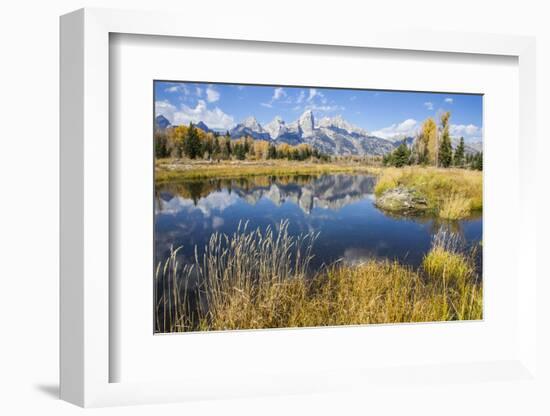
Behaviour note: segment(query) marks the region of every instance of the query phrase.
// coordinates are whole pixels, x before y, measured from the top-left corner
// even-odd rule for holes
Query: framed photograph
[[[535,113],[534,42],[531,38],[469,34],[364,31],[360,38],[345,30],[329,40],[321,29],[304,34],[295,28],[281,33],[268,24],[245,37],[233,35],[229,27],[206,28],[191,22],[183,28],[177,15],[86,9],[61,17],[61,397],[82,407],[347,390],[376,389],[391,382],[397,390],[419,382],[428,392],[435,376],[439,382],[460,379],[478,388],[485,382],[535,382],[536,319],[534,253],[535,219],[527,210],[531,196],[529,178],[534,168]]]
[[[274,85],[226,84],[154,80],[155,209],[155,318],[154,333],[424,322],[483,319],[482,238],[483,98],[481,94],[432,93]],[[405,120],[395,120],[396,114],[407,114]]]

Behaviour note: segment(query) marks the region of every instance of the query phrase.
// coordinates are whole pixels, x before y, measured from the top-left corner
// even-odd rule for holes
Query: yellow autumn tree
[[[184,125],[179,126],[175,127],[169,131],[168,140],[168,144],[170,151],[172,157],[183,157],[183,147],[186,136],[187,138],[188,127]]]
[[[267,159],[268,152],[269,148],[269,142],[262,140],[257,140],[253,142],[253,147],[255,158],[259,160],[263,159]]]
[[[288,158],[291,154],[292,150],[292,146],[286,143],[283,143],[277,146],[277,151],[278,157],[283,158]]]
[[[438,142],[437,125],[434,119],[430,117],[424,121],[421,129],[419,150],[424,153],[425,151],[427,154],[428,162],[431,164],[437,164]]]

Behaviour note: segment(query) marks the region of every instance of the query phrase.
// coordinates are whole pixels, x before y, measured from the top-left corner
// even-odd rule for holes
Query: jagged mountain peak
[[[252,116],[248,117],[231,129],[230,134],[232,138],[251,137],[257,140],[269,140],[275,143],[285,143],[296,145],[303,143],[308,144],[327,154],[340,155],[363,155],[367,154],[382,155],[393,150],[394,146],[390,141],[369,135],[367,131],[351,124],[340,115],[332,117],[323,117],[317,125],[313,110],[307,110],[302,113],[298,119],[288,124],[279,116],[274,117],[272,121],[263,126]]]
[[[314,116],[312,110],[306,110],[300,117],[298,123],[303,135],[307,137],[313,135],[314,126],[315,126],[314,120]]]
[[[264,130],[268,132],[272,140],[276,140],[281,136],[285,134],[288,130],[284,121],[280,116],[276,116],[271,122],[264,126]]]
[[[258,122],[254,116],[249,116],[243,120],[242,125],[248,128],[252,129],[256,131],[261,131],[263,130],[261,126]]]
[[[271,137],[269,133],[260,125],[254,116],[249,116],[242,121],[242,123],[236,125],[230,132],[231,137],[238,138],[248,136],[255,138],[253,139],[269,140]]]
[[[194,126],[206,132],[211,132],[211,129],[202,121],[200,121]]]
[[[319,127],[331,128],[335,128],[346,131],[349,133],[353,133],[365,135],[368,135],[368,132],[365,130],[352,124],[343,118],[342,115],[337,115],[333,117],[323,117],[319,122]]]
[[[155,119],[155,128],[158,129],[165,129],[172,125],[171,124],[169,120],[163,115],[157,115]]]

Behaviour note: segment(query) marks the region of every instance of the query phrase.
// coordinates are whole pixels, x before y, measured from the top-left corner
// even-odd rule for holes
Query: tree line
[[[255,140],[249,136],[237,139],[231,139],[229,132],[224,135],[214,132],[206,132],[190,123],[189,126],[182,125],[172,128],[155,132],[155,153],[157,158],[163,158],[167,157],[214,160],[228,160],[232,159],[241,160],[284,159],[301,161],[313,158],[321,160],[329,160],[329,157],[310,145],[306,144],[301,144],[294,146],[284,143],[276,145],[264,140]]]
[[[386,154],[383,158],[383,164],[386,165],[400,167],[408,165],[429,165],[446,168],[451,167],[458,167],[482,170],[483,159],[482,152],[478,152],[475,154],[465,154],[464,138],[461,137],[459,143],[453,151],[449,130],[450,126],[449,121],[451,116],[450,112],[444,112],[440,118],[440,125],[438,126],[433,118],[429,118],[425,120],[410,149],[405,142],[401,143],[393,152]]]

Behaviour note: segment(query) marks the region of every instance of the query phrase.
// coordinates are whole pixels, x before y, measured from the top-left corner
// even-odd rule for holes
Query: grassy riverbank
[[[157,330],[162,332],[299,327],[482,319],[482,286],[471,260],[472,256],[460,251],[453,236],[445,235],[435,238],[432,249],[425,257],[422,266],[416,269],[387,260],[370,260],[358,265],[334,264],[313,275],[307,272],[316,235],[310,233],[296,238],[288,235],[288,223],[283,223],[276,229],[248,231],[244,227],[230,236],[215,233],[212,237],[203,258],[199,259],[193,265],[179,266],[174,255],[157,268],[157,289],[161,295],[157,297]],[[189,291],[187,286],[193,277],[200,282],[199,290]],[[195,293],[195,299],[188,293]]]
[[[362,164],[356,161],[314,162],[299,162],[282,160],[250,161],[193,162],[168,159],[161,159],[156,162],[155,173],[156,184],[189,180],[242,178],[265,175],[283,176],[302,175],[315,175],[327,173],[366,173],[378,176],[375,193],[378,198],[386,191],[401,187],[413,190],[415,195],[427,201],[426,213],[445,219],[454,220],[465,218],[474,213],[482,210],[482,172],[464,169],[440,169],[432,167],[411,166],[398,168]]]
[[[404,167],[402,168],[386,168],[381,171],[375,190],[376,197],[380,197],[386,191],[400,187],[412,189],[426,199],[428,211],[437,216],[444,219],[454,220],[467,217],[472,213],[481,211],[483,206],[482,191],[482,172],[463,169],[439,169],[431,167]]]
[[[381,171],[380,167],[366,165],[351,161],[345,162],[300,162],[281,160],[255,161],[241,161],[199,162],[181,162],[169,159],[161,159],[156,161],[155,172],[155,179],[157,183],[181,180],[214,178],[221,179],[266,175],[274,175],[278,176],[332,173],[370,173],[377,174]]]

